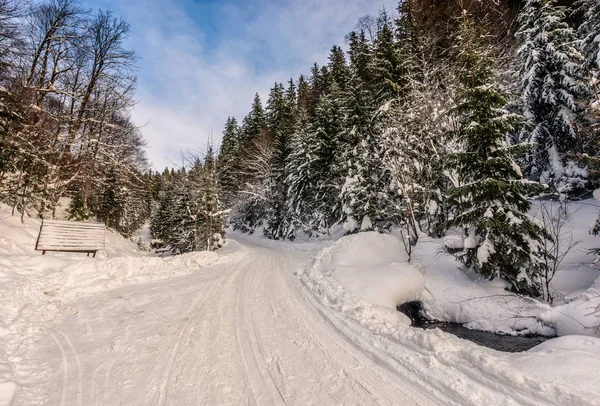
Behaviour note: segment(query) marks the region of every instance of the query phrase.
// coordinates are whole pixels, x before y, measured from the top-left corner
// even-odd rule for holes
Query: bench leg
[[[93,253],[93,258],[95,258],[96,252],[95,250]]]
[[[46,251],[44,250],[42,253],[42,255],[45,255]]]
[[[88,258],[90,253],[88,251],[87,256]]]

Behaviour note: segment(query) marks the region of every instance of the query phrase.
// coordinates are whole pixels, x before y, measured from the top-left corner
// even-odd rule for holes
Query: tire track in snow
[[[53,329],[48,330],[61,352],[62,357],[63,373],[61,401],[61,405],[66,406],[72,404],[79,406],[83,405],[82,397],[83,385],[81,362],[75,347],[72,342],[66,334],[59,330]],[[76,370],[75,373],[75,378],[70,377],[72,369],[71,366],[73,362],[69,360],[74,358]],[[59,335],[66,344],[66,346],[61,343],[61,339],[58,337]],[[75,381],[75,386],[71,383]]]
[[[194,322],[193,314],[198,312],[207,302],[216,286],[220,283],[220,279],[217,278],[213,283],[207,293],[203,292],[198,294],[186,312],[183,318],[185,322],[183,326],[179,330],[177,337],[167,361],[166,368],[158,392],[158,398],[156,404],[161,405],[165,405],[168,396],[169,384],[174,367],[176,358],[178,354],[180,346],[184,336],[192,329]]]
[[[252,293],[260,291],[256,289],[256,285],[251,282],[256,279],[257,271],[257,264],[254,262],[255,267],[246,269],[242,276],[242,280],[239,285],[241,288],[238,303],[242,304],[239,309],[241,313],[246,337],[249,344],[250,350],[254,364],[261,378],[263,385],[266,386],[271,400],[270,404],[279,403],[274,400],[276,399],[285,405],[286,401],[279,386],[273,376],[270,369],[266,364],[267,357],[266,352],[260,344],[256,330],[258,324],[253,317],[253,308],[255,304],[255,298],[252,297]],[[260,266],[261,271],[268,268]],[[244,307],[243,303],[247,304]]]
[[[340,331],[336,329],[325,329],[328,323],[319,312],[314,311],[310,312],[307,308],[308,303],[301,301],[296,294],[300,294],[300,287],[296,281],[286,281],[285,276],[280,272],[274,272],[274,278],[280,284],[271,291],[280,292],[286,290],[288,294],[282,295],[284,300],[290,304],[290,308],[296,309],[298,314],[302,320],[303,326],[323,350],[327,346],[335,348],[361,365],[367,361],[356,358],[357,354],[350,349],[357,349],[356,345],[349,346],[340,344],[346,340],[338,340]],[[387,404],[395,404],[398,400],[398,393],[389,393],[381,388],[380,382],[388,382],[391,388],[403,395],[403,399],[410,399],[411,403],[416,405],[425,404],[435,404],[439,402],[426,395],[419,396],[419,400],[399,386],[392,383],[392,379],[384,376],[377,365],[372,365],[368,373],[357,376],[349,375],[344,372],[345,379],[372,398],[375,394]],[[372,361],[372,355],[361,349],[360,353],[366,357],[368,361]],[[285,269],[279,257],[277,269]],[[364,380],[364,385],[357,378]],[[368,382],[369,387],[365,386]]]
[[[105,405],[109,404],[109,398],[110,380],[113,368],[118,360],[119,361],[131,343],[135,334],[136,327],[131,325],[126,327],[126,333],[124,338],[118,341],[113,350],[108,353],[109,357],[104,361],[94,370],[90,387],[90,391],[89,404],[93,406],[98,405],[98,396],[103,393],[103,398],[99,405]],[[100,375],[102,378],[98,379]]]

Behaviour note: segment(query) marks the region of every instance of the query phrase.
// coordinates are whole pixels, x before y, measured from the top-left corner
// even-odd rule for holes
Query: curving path
[[[294,276],[294,271],[308,262],[312,254],[286,249],[262,247],[249,239],[241,239],[228,247],[230,259],[187,275],[163,281],[123,287],[86,297],[74,303],[38,338],[36,356],[47,371],[43,378],[27,387],[17,396],[16,405],[38,404],[90,406],[111,405],[399,405],[479,404],[496,400],[501,404],[535,404],[537,399],[501,391],[488,387],[423,353],[384,338],[377,337],[359,326],[338,316],[315,301]]]

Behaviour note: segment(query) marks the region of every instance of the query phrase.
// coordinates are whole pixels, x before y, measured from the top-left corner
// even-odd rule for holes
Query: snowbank
[[[371,232],[367,232],[345,237],[319,252],[313,261],[311,266],[296,273],[308,288],[317,294],[321,301],[363,324],[374,326],[410,325],[408,318],[396,311],[396,306],[407,301],[419,299],[424,288],[424,280],[420,270],[409,264],[400,240],[393,236]]]
[[[425,289],[421,298],[426,312],[430,318],[464,324],[469,328],[486,331],[510,334],[526,334],[533,333],[545,335],[554,335],[555,331],[552,327],[537,319],[537,315],[550,309],[550,306],[533,299],[521,297],[506,290],[507,284],[499,279],[489,281],[474,273],[468,273],[461,270],[455,258],[441,249],[439,240],[423,239],[416,247],[414,258],[415,262],[421,264],[425,270]]]
[[[600,376],[597,372],[600,361],[600,338],[572,335],[574,336],[561,337],[549,340],[524,353],[511,355],[513,365],[526,372],[533,373],[547,381],[570,386],[591,393],[597,392],[600,387]]]
[[[328,273],[345,288],[371,303],[395,309],[397,305],[410,301],[419,299],[424,287],[424,280],[420,271],[408,263],[408,257],[403,249],[402,243],[394,236],[381,234],[374,232],[367,232],[346,237],[331,246],[329,262],[321,264],[321,272]]]
[[[598,213],[600,205],[592,199],[579,203],[569,203],[568,208],[573,215],[564,230],[564,236],[573,235],[574,240],[581,241],[566,257],[552,282],[551,287],[555,300],[552,306],[534,299],[521,297],[506,290],[507,286],[501,279],[490,281],[475,274],[462,271],[454,257],[443,250],[442,245],[452,249],[460,249],[470,242],[458,236],[449,235],[442,240],[422,238],[416,248],[413,259],[425,269],[425,290],[421,299],[429,316],[435,319],[460,323],[474,329],[512,334],[568,335],[572,334],[596,336],[600,337],[600,280],[598,271],[589,266],[594,257],[590,255],[590,249],[600,245],[600,238],[588,235],[589,223]],[[556,202],[534,202],[531,215],[536,215],[540,204],[556,205]]]
[[[550,308],[546,311],[539,314],[538,319],[546,323],[555,327],[557,335],[561,336],[572,335],[583,335],[600,337],[600,289],[590,288],[588,292],[578,295],[571,301],[566,304]],[[600,278],[599,278],[596,284],[600,284]]]
[[[448,379],[444,391],[451,398],[454,391],[458,394],[472,393],[472,404],[494,404],[490,399],[480,398],[472,386],[475,382],[500,392],[510,389],[515,399],[521,399],[523,404],[562,404],[583,405],[600,404],[596,396],[600,382],[600,374],[596,373],[598,363],[596,349],[586,352],[580,349],[570,350],[570,343],[552,340],[531,352],[516,354],[501,353],[458,338],[438,330],[422,330],[408,327],[410,320],[391,308],[374,303],[383,299],[371,297],[372,302],[364,299],[374,289],[387,296],[384,300],[393,302],[398,299],[420,299],[430,304],[437,304],[439,312],[447,312],[451,307],[453,294],[469,294],[468,286],[472,286],[472,278],[460,273],[451,273],[437,285],[433,284],[432,272],[425,275],[425,291],[420,292],[424,277],[416,278],[412,271],[421,272],[413,267],[411,271],[398,265],[408,265],[400,240],[393,236],[374,233],[364,233],[344,238],[319,252],[308,267],[296,273],[314,299],[327,308],[334,310],[333,314],[323,311],[340,332],[349,329],[351,338],[357,331],[346,320],[354,322],[370,331],[372,336],[359,333],[361,338],[370,341],[374,348],[385,349],[385,357],[397,360],[413,374],[424,380],[440,368],[451,367],[459,372]],[[486,304],[478,303],[483,309],[477,314],[476,306],[466,308],[459,304],[454,308],[455,316],[502,324],[500,319],[490,318],[499,308],[486,308]],[[386,278],[386,283],[396,285],[395,289],[375,283],[371,286],[372,278],[362,275],[369,272],[379,272],[379,268],[394,275],[398,272],[403,276],[393,280]],[[490,293],[503,288],[497,282],[488,284],[480,282],[480,293]],[[431,299],[432,291],[443,292],[445,283],[450,285],[445,295],[445,303]],[[453,259],[452,265],[442,263],[436,271],[442,274],[457,267]],[[562,369],[562,363],[569,354],[574,357],[568,368]],[[570,375],[586,379],[585,386],[571,380]],[[580,345],[594,348],[598,345],[596,339],[590,338],[591,345],[587,342]],[[418,366],[425,358],[432,370],[423,369]],[[348,281],[343,284],[338,280],[346,277],[355,285],[353,292]],[[509,310],[514,312],[519,306],[507,300]],[[429,252],[432,263],[439,264],[440,258]],[[571,375],[578,362],[581,368],[575,375]],[[390,341],[381,341],[382,336]],[[407,284],[412,287],[405,290]]]

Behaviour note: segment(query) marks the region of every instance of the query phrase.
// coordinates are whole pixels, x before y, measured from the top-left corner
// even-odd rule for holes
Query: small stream
[[[458,323],[446,322],[442,322],[429,319],[425,313],[421,302],[415,301],[406,303],[397,307],[397,310],[408,316],[412,322],[411,326],[424,329],[431,329],[438,328],[445,332],[473,342],[479,345],[485,346],[499,351],[510,352],[521,352],[529,349],[548,340],[550,337],[535,335],[526,335],[516,336],[469,329]]]

